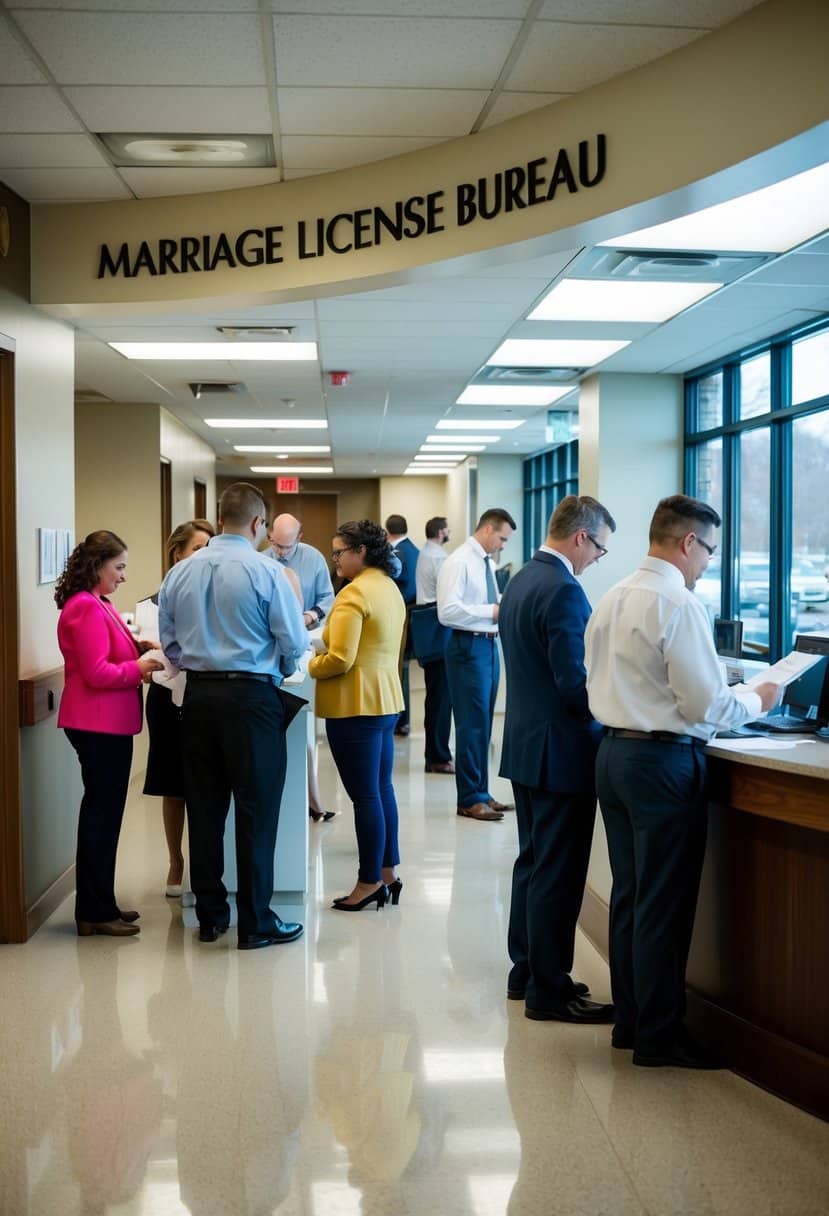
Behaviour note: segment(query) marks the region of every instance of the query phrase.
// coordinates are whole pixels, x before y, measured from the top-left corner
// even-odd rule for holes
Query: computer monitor
[[[826,639],[827,649],[821,652],[820,660],[785,688],[781,710],[786,716],[812,722],[817,722],[822,725],[829,723],[829,639]],[[805,647],[795,647],[803,652],[815,654],[819,652]]]
[[[714,633],[715,647],[717,654],[724,657],[740,658],[742,654],[743,624],[742,620],[732,620],[716,618],[714,622]]]

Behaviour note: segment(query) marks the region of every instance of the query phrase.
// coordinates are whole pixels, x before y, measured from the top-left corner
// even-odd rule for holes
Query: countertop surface
[[[814,738],[808,735],[793,736],[777,736],[789,742],[797,741],[795,747],[784,750],[765,749],[747,750],[740,747],[741,740],[713,740],[705,750],[709,756],[740,763],[829,781],[829,741]]]

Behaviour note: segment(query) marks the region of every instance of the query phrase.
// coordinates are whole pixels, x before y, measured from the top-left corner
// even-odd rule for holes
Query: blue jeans
[[[358,881],[366,883],[381,882],[381,868],[395,866],[399,862],[398,839],[398,812],[392,781],[394,754],[394,729],[399,717],[397,713],[379,716],[361,716],[326,720],[326,731],[330,749],[343,784],[354,806],[359,859]]]

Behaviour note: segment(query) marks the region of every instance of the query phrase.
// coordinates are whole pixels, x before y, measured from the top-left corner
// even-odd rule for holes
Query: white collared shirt
[[[441,623],[449,627],[475,632],[498,633],[494,618],[494,604],[488,602],[485,559],[489,565],[495,578],[495,565],[475,537],[470,537],[451,554],[443,564],[438,575],[437,591],[438,616]],[[496,586],[497,602],[501,598]]]
[[[547,553],[557,558],[575,578],[575,573],[573,565],[569,558],[556,549],[546,545],[541,545],[537,551]]]
[[[416,602],[420,604],[436,602],[437,597],[437,580],[440,569],[449,556],[444,547],[438,542],[428,539],[419,552],[416,567]]]
[[[645,731],[667,731],[708,740],[717,729],[733,728],[759,715],[763,710],[759,696],[743,687],[728,688],[715,651],[710,624],[703,604],[686,588],[681,571],[671,563],[649,555],[637,571],[613,587],[599,601],[588,624],[585,636],[588,699],[592,715],[605,726]]]

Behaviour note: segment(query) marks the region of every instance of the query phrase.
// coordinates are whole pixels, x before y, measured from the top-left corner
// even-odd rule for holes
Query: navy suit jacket
[[[594,765],[602,731],[589,712],[584,657],[584,632],[592,609],[579,582],[556,556],[538,552],[508,583],[500,604],[498,624],[506,666],[507,696],[500,775],[532,788],[558,792],[591,794],[595,790]]]
[[[406,605],[410,606],[416,602],[416,568],[419,549],[406,537],[397,544],[394,550],[400,559],[402,567],[400,574],[394,579]]]

